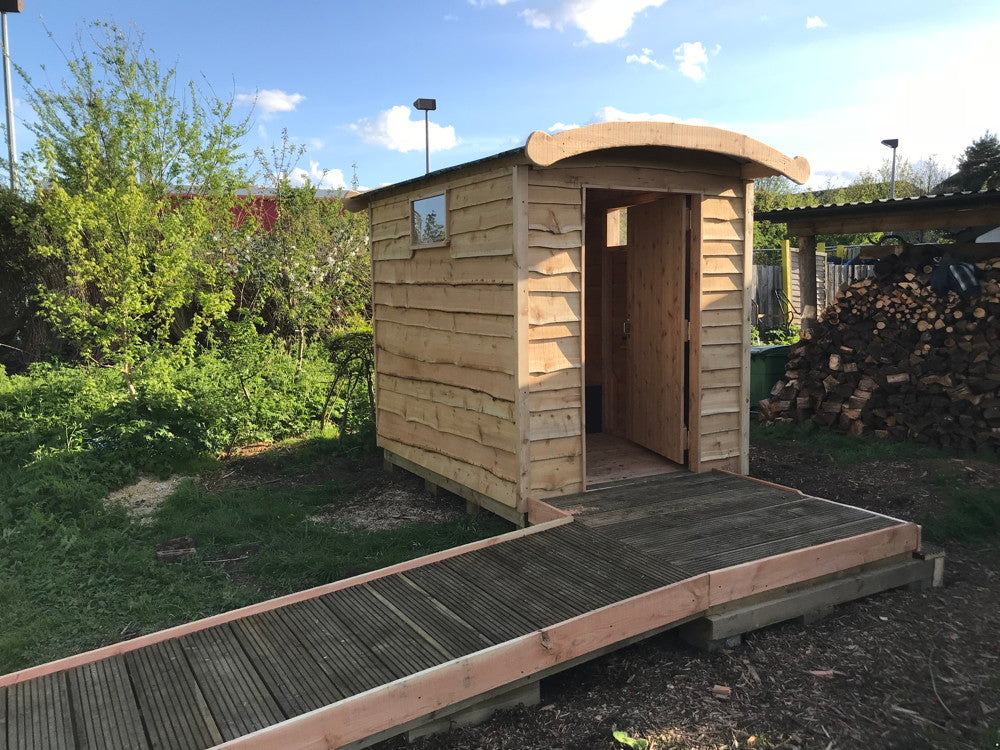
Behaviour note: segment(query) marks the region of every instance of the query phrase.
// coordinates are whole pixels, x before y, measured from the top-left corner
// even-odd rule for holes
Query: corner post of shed
[[[749,180],[744,183],[744,229],[743,290],[744,330],[741,364],[740,397],[742,407],[740,425],[740,465],[739,470],[741,474],[749,474],[750,392],[751,367],[749,343],[753,327],[756,322],[753,318],[752,310],[754,275],[753,249],[754,245],[754,180]]]
[[[530,312],[528,238],[528,165],[514,165],[513,170],[512,203],[515,312],[514,322],[515,352],[515,416],[517,441],[516,450],[516,511],[523,518],[527,517],[529,497],[531,490],[530,425],[529,316]]]
[[[815,234],[803,234],[798,237],[799,285],[801,304],[801,324],[803,331],[810,331],[817,318],[816,257],[817,244]]]

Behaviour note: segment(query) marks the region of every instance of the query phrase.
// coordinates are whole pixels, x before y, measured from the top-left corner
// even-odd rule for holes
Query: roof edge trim
[[[804,157],[791,158],[759,141],[738,133],[708,126],[643,121],[599,123],[571,129],[552,135],[542,131],[535,131],[529,137],[525,146],[526,156],[537,166],[546,167],[564,159],[598,150],[620,147],[660,146],[713,152],[751,163],[754,168],[744,170],[745,176],[751,178],[772,175],[782,175],[799,184],[804,184],[810,176],[810,165]]]

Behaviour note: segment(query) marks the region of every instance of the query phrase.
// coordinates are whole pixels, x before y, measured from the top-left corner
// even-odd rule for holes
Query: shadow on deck
[[[590,656],[755,595],[914,553],[920,546],[920,529],[912,524],[733,475],[674,472],[535,505],[534,516],[550,519],[540,525],[9,675],[0,678],[0,750],[84,748],[330,748],[365,745],[471,699],[555,671]]]

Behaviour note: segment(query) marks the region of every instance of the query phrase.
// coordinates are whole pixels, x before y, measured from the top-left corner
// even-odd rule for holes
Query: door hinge
[[[692,331],[691,324],[691,320],[686,320],[685,323],[685,336],[684,341],[689,342],[691,339],[691,335]]]

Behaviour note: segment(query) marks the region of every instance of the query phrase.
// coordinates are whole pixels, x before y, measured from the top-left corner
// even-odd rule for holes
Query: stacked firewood
[[[934,265],[896,257],[878,267],[876,276],[845,287],[811,330],[791,349],[785,376],[759,405],[763,419],[811,420],[840,431],[856,435],[871,433],[884,438],[911,439],[965,451],[987,448],[1000,453],[1000,258],[976,263],[982,293],[963,297],[951,290],[939,295],[930,285]]]

